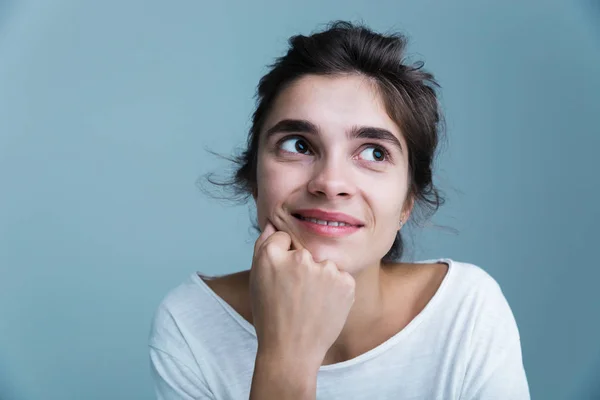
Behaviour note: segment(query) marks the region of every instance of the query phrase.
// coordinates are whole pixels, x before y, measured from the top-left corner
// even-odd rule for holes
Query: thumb
[[[304,249],[304,247],[298,238],[293,232],[292,229],[282,229],[278,228],[273,225],[274,229],[277,231],[282,231],[286,233],[289,237],[291,241],[290,245],[288,249],[290,251]]]
[[[272,234],[276,232],[276,228],[273,225],[268,219],[262,232],[257,239],[255,243],[254,250],[256,254],[257,251],[262,245]]]
[[[290,250],[299,250],[304,249],[304,247],[298,238],[294,234],[290,232],[289,234],[291,238],[291,243]]]

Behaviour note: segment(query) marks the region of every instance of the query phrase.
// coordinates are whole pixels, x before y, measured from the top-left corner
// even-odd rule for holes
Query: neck
[[[323,364],[335,363],[350,359],[369,350],[369,343],[365,342],[365,338],[373,337],[368,333],[372,332],[373,328],[385,320],[385,301],[386,285],[388,276],[379,263],[370,267],[361,269],[359,273],[354,275],[355,281],[355,300],[342,331],[326,355]]]

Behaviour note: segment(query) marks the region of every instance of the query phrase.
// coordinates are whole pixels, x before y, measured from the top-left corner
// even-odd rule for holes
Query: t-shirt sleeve
[[[151,371],[157,400],[190,400],[201,399],[203,400],[214,399],[210,391],[202,384],[203,380],[189,367],[174,357],[165,352],[150,346],[150,355]]]
[[[472,393],[467,393],[462,397],[466,400],[530,400],[530,395],[528,385],[522,361],[520,343],[521,342],[517,341],[507,348],[506,352],[497,365],[490,370],[487,377],[482,376],[481,381],[478,385],[474,385]]]
[[[214,398],[199,366],[188,346],[181,329],[181,323],[165,304],[161,304],[158,308],[153,319],[149,340],[149,353],[151,372],[151,376],[154,382],[154,388],[158,400],[177,400],[198,399],[205,400]]]
[[[487,277],[474,295],[476,299],[473,303],[471,312],[478,316],[474,321],[469,342],[469,351],[470,355],[466,371],[461,400],[530,400],[530,394],[522,357],[520,336],[514,316],[509,305],[498,284],[491,277]]]

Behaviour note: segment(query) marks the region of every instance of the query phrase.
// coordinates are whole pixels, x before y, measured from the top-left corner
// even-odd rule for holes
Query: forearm
[[[297,359],[293,360],[284,356],[260,354],[260,351],[257,355],[255,365],[250,395],[250,400],[314,400],[316,397],[316,385],[318,366],[314,366]]]

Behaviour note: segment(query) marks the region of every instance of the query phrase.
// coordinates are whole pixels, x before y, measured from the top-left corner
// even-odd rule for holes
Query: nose
[[[328,159],[324,158],[313,164],[313,173],[308,183],[308,191],[315,196],[325,197],[331,199],[350,197],[355,194],[356,190],[355,183],[351,175],[352,166],[341,160],[336,160],[332,158]]]

